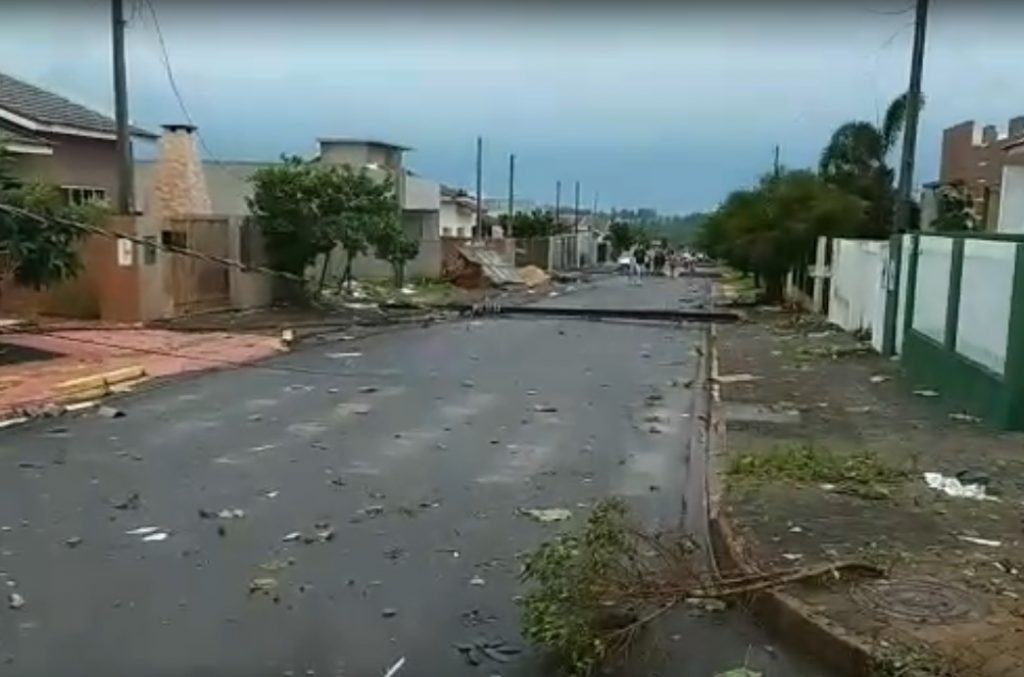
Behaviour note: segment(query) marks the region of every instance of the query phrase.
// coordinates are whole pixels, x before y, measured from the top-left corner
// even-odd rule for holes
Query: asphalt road
[[[468,666],[451,644],[481,636],[518,640],[516,553],[533,547],[559,526],[538,524],[518,513],[519,508],[569,508],[578,522],[593,502],[610,494],[624,495],[649,526],[673,527],[680,521],[692,400],[690,391],[671,382],[694,376],[696,331],[664,325],[533,319],[478,319],[403,330],[361,340],[313,343],[257,367],[218,372],[166,383],[117,401],[126,417],[108,420],[95,414],[33,423],[0,433],[0,580],[26,602],[19,610],[0,607],[0,674],[21,677],[211,675],[373,676],[405,657],[400,676],[538,675],[544,672],[528,653],[513,663]],[[681,610],[662,627],[664,650],[625,674],[707,675],[748,661],[771,675],[817,675],[779,650],[751,623],[733,612],[696,616]],[[616,276],[547,303],[586,305],[675,307],[682,297],[698,298],[702,281],[652,280],[637,288]],[[284,542],[290,532],[312,535],[330,527],[334,537],[324,542]],[[157,526],[168,538],[151,542],[127,531]],[[198,511],[244,510],[244,517],[202,518]],[[272,579],[276,587],[250,593],[254,579]],[[653,413],[664,418],[656,433],[644,418]],[[643,399],[654,391],[665,397],[652,409]]]

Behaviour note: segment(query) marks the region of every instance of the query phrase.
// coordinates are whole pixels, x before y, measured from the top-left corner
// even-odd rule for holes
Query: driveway
[[[361,341],[330,341],[309,345],[259,365],[171,382],[116,402],[124,418],[84,417],[31,423],[0,435],[0,578],[25,600],[21,609],[0,608],[0,676],[279,675],[378,675],[405,656],[399,676],[542,675],[529,653],[513,663],[468,666],[451,644],[484,635],[520,643],[514,596],[518,591],[516,554],[533,547],[560,527],[538,524],[519,514],[521,508],[568,507],[578,523],[595,501],[612,494],[624,495],[650,527],[670,527],[680,522],[692,394],[677,383],[693,378],[698,331],[662,325],[531,318],[464,321],[393,332]],[[773,648],[755,626],[732,612],[695,617],[681,611],[663,627],[665,652],[627,674],[659,675],[659,665],[673,664],[664,674],[706,675],[750,660],[771,675],[819,675]],[[638,288],[615,276],[547,304],[673,307],[704,294],[703,281],[651,279]],[[664,419],[654,432],[644,418],[654,412]],[[653,409],[644,403],[652,392],[664,396]]]

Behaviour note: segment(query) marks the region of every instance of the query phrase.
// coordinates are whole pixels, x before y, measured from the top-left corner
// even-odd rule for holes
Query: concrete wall
[[[1024,230],[1024,166],[1011,166],[1003,167],[1001,190],[1002,197],[997,227],[998,232],[1023,234]]]
[[[403,208],[407,210],[427,210],[438,211],[441,205],[440,186],[438,182],[415,176],[405,176],[405,190],[403,198]]]
[[[967,236],[917,235],[908,250],[910,277],[907,302],[911,325],[905,331],[901,359],[915,387],[933,387],[953,407],[984,417],[996,426],[1024,431],[1024,236]],[[944,272],[946,277],[945,285],[938,279]],[[925,311],[919,310],[919,303],[927,306]]]
[[[110,141],[69,136],[50,135],[45,137],[54,143],[52,155],[16,155],[14,162],[14,175],[25,181],[39,181],[60,186],[88,187],[104,189],[110,202],[114,203],[117,187],[117,158],[114,143]]]
[[[886,269],[889,253],[889,241],[834,239],[832,243],[831,274],[829,289],[828,320],[847,331],[870,331],[875,349],[881,349],[886,293]]]
[[[915,290],[915,301],[911,325],[913,329],[939,342],[944,340],[949,287],[952,244],[952,239],[944,237],[922,237],[919,244]]]

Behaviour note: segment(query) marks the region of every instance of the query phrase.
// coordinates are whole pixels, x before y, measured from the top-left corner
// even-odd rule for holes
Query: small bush
[[[799,484],[830,484],[857,489],[897,484],[906,479],[908,473],[883,461],[875,452],[865,451],[848,454],[810,445],[787,445],[774,447],[764,452],[744,453],[733,459],[727,473],[729,480],[744,483],[789,482]]]

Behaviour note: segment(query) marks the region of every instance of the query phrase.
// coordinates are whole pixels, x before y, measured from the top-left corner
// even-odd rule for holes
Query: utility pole
[[[780,163],[780,147],[777,143],[774,147],[773,172],[773,176],[777,179],[780,175],[781,170]]]
[[[122,0],[112,0],[112,38],[113,60],[113,79],[116,133],[116,151],[118,162],[118,186],[116,206],[119,214],[128,215],[133,213],[133,175],[131,142],[128,124],[127,76],[126,72],[124,31],[125,23]]]
[[[561,190],[561,181],[557,179],[556,184],[556,193],[555,200],[554,217],[556,228],[560,222]]]
[[[514,215],[514,188],[515,166],[515,153],[509,155],[509,174],[508,197],[508,232],[505,236],[511,236],[512,230],[512,223]]]
[[[580,205],[580,181],[576,179],[574,187],[574,232],[578,234],[580,217],[579,211]]]
[[[907,108],[902,147],[895,218],[895,227],[897,232],[906,232],[910,230],[911,198],[921,97],[921,86],[928,4],[928,0],[916,0],[915,26],[909,87],[907,94]]]
[[[483,143],[482,137],[478,135],[476,146],[476,208],[474,234],[474,239],[482,239],[483,232],[482,227],[482,158]]]

